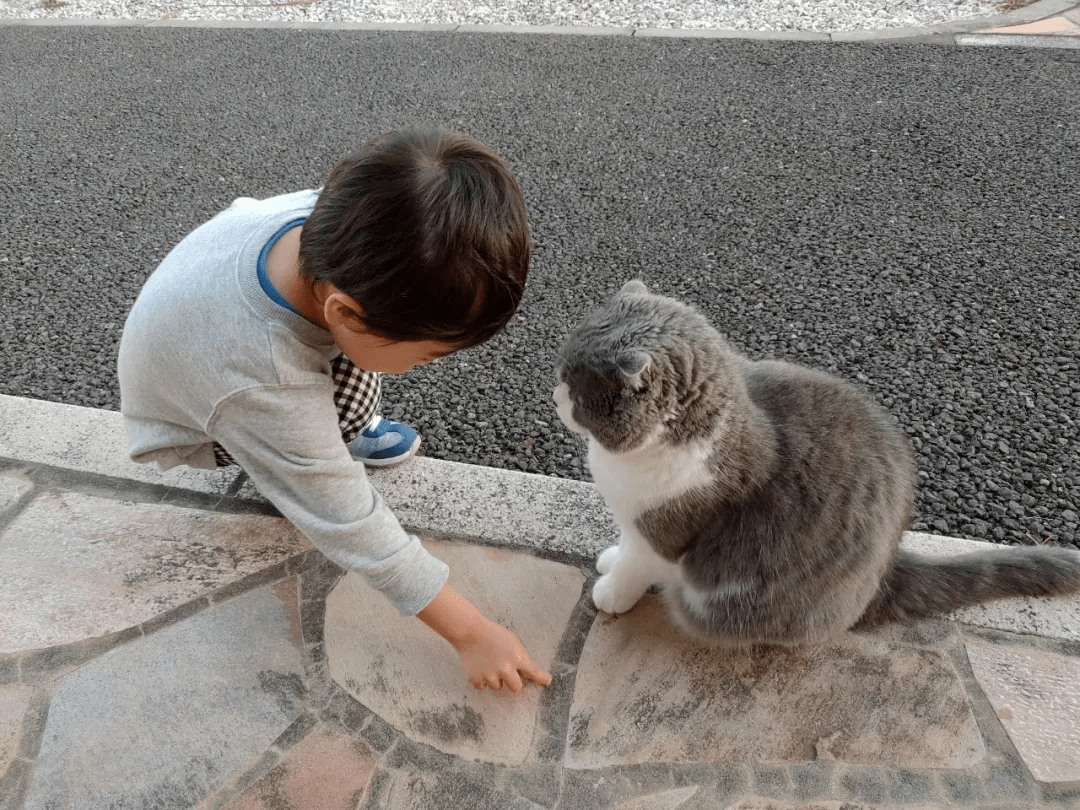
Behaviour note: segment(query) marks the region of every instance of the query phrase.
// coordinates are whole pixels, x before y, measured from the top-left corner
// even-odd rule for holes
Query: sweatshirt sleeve
[[[425,550],[417,537],[406,532],[367,477],[363,464],[354,460],[342,440],[331,395],[319,387],[305,384],[251,387],[237,392],[217,406],[206,430],[243,467],[259,490],[329,559],[345,569],[358,572],[404,615],[415,615],[432,601],[448,578],[448,566]]]

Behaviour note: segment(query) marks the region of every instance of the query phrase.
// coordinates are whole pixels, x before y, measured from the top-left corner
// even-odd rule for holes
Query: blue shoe
[[[387,420],[377,415],[371,425],[367,428],[348,445],[350,452],[355,459],[373,467],[388,466],[402,462],[414,454],[420,446],[421,439],[413,429],[401,423]]]

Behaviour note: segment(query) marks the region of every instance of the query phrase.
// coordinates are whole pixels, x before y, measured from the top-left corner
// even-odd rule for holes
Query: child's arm
[[[448,585],[444,585],[433,601],[417,614],[418,618],[446,639],[458,652],[465,674],[475,688],[482,689],[486,686],[498,691],[504,683],[515,694],[523,689],[523,676],[543,686],[550,684],[551,676],[540,669],[530,658],[524,647],[515,634],[484,617],[472,604]]]

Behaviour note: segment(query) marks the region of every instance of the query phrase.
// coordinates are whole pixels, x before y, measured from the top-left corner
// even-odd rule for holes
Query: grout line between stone
[[[31,781],[34,763],[28,761],[21,757],[15,757],[11,761],[6,772],[0,776],[0,810],[20,810],[24,805],[25,797]]]
[[[318,725],[318,718],[310,711],[304,711],[291,723],[289,727],[276,738],[271,745],[272,750],[282,755],[311,735]]]
[[[578,600],[568,618],[565,628],[555,651],[551,665],[553,681],[542,694],[537,707],[537,727],[529,756],[535,756],[538,762],[551,762],[560,767],[564,759],[572,705],[575,692],[580,658],[590,630],[597,614],[591,600],[592,578],[586,577]]]
[[[271,748],[263,753],[247,767],[240,770],[239,774],[226,784],[221,786],[212,794],[197,805],[197,810],[218,810],[275,767],[282,758]]]
[[[1029,799],[1037,784],[997,715],[976,676],[970,662],[964,636],[960,636],[956,644],[942,651],[952,665],[967,699],[967,704],[975,720],[986,749],[986,757],[981,767],[985,769],[993,769],[996,761],[1004,760],[1024,775],[1029,794],[1022,798]]]
[[[392,786],[393,778],[388,769],[382,766],[377,766],[373,772],[370,780],[364,792],[362,803],[358,805],[358,810],[374,810],[386,807],[389,797],[389,793]]]
[[[46,725],[51,708],[52,696],[52,683],[47,687],[35,686],[33,696],[23,718],[22,735],[20,742],[20,756],[31,765],[35,763],[40,751]]]
[[[140,623],[98,637],[17,653],[12,657],[18,668],[17,682],[36,686],[45,680],[53,679],[125,645],[192,618],[205,610],[233,599],[257,588],[272,585],[296,575],[291,571],[294,558],[306,556],[308,551],[246,576],[181,603]]]
[[[1067,657],[1080,658],[1080,641],[1069,639],[1038,635],[1034,633],[957,622],[956,626],[961,632],[962,637],[979,640],[987,643],[1005,646],[1030,648]]]
[[[245,484],[250,478],[245,471],[241,470],[225,492],[225,497],[236,497]]]
[[[12,525],[37,497],[48,491],[40,487],[36,482],[31,479],[31,486],[29,490],[18,498],[15,502],[0,514],[0,535]]]
[[[52,693],[51,684],[46,687],[35,686],[33,696],[24,714],[19,730],[19,745],[18,754],[10,764],[6,773],[0,774],[0,808],[15,810],[22,808],[31,785],[51,705]]]
[[[236,498],[226,494],[202,492],[168,485],[145,482],[51,465],[0,458],[0,469],[18,469],[35,484],[35,497],[45,492],[72,492],[110,500],[152,505],[166,505],[229,514],[250,514],[281,517],[280,513],[267,502]],[[0,518],[0,531],[10,522]]]

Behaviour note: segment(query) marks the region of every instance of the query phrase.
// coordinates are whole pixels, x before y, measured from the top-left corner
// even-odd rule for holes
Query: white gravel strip
[[[168,19],[435,24],[484,24],[586,26],[827,32],[923,26],[1000,13],[1004,0],[487,0],[234,0],[0,0],[0,18],[78,18],[155,20]]]

